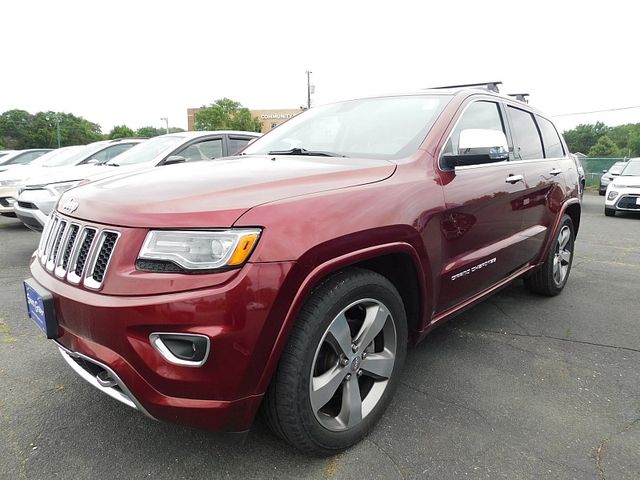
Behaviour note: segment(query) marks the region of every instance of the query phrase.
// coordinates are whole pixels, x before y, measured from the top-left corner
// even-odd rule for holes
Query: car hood
[[[66,203],[75,209],[70,215],[77,218],[106,224],[133,227],[162,228],[174,227],[178,228],[229,227],[245,212],[254,206],[286,198],[381,181],[393,174],[397,165],[383,160],[354,159],[337,157],[315,158],[292,156],[247,156],[211,161],[207,161],[158,167],[96,181],[70,190],[63,195],[59,203],[62,213],[69,214],[64,208]]]
[[[91,179],[107,172],[116,172],[118,167],[109,167],[97,165],[68,165],[70,166],[50,167],[38,167],[30,173],[27,183],[28,186],[45,185],[49,184],[80,180]]]
[[[640,176],[627,175],[629,176],[617,176],[611,183],[611,187],[626,188],[640,188]]]

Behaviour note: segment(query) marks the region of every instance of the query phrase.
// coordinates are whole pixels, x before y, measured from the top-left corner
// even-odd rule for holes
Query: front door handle
[[[562,173],[562,170],[558,168],[553,168],[549,173],[550,175],[555,176],[556,176]]]
[[[507,183],[514,184],[518,182],[524,181],[524,179],[523,175],[510,175],[506,178],[505,182]]]

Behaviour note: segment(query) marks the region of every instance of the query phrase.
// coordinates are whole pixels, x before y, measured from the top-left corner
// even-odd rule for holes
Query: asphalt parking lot
[[[27,262],[38,241],[38,235],[23,228],[17,220],[0,218],[0,479],[92,478],[336,478],[430,478],[441,479],[478,478],[640,479],[640,215],[603,216],[603,197],[587,193],[571,278],[562,296],[550,299],[533,296],[519,282],[446,324],[409,352],[401,386],[383,420],[365,441],[345,453],[326,459],[305,458],[272,436],[259,419],[244,444],[232,444],[210,433],[152,421],[93,389],[68,368],[52,343],[47,342],[26,316],[21,281],[28,276]]]

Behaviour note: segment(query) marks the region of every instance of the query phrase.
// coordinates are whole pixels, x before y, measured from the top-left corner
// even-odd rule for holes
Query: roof
[[[261,136],[261,133],[246,131],[220,130],[215,131],[190,131],[170,133],[165,135],[186,136],[192,138],[196,138],[201,136],[218,134],[235,135],[241,135],[257,137]]]

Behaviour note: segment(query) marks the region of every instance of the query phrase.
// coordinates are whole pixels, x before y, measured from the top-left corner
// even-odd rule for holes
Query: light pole
[[[166,132],[168,135],[169,131],[169,126],[168,117],[164,117],[160,118],[160,120],[165,122],[166,128]]]
[[[311,107],[311,90],[310,77],[311,71],[307,70],[306,72],[307,78],[307,108],[310,109]]]
[[[61,146],[61,140],[60,121],[59,116],[57,113],[55,116],[56,125],[57,145],[59,149]]]

